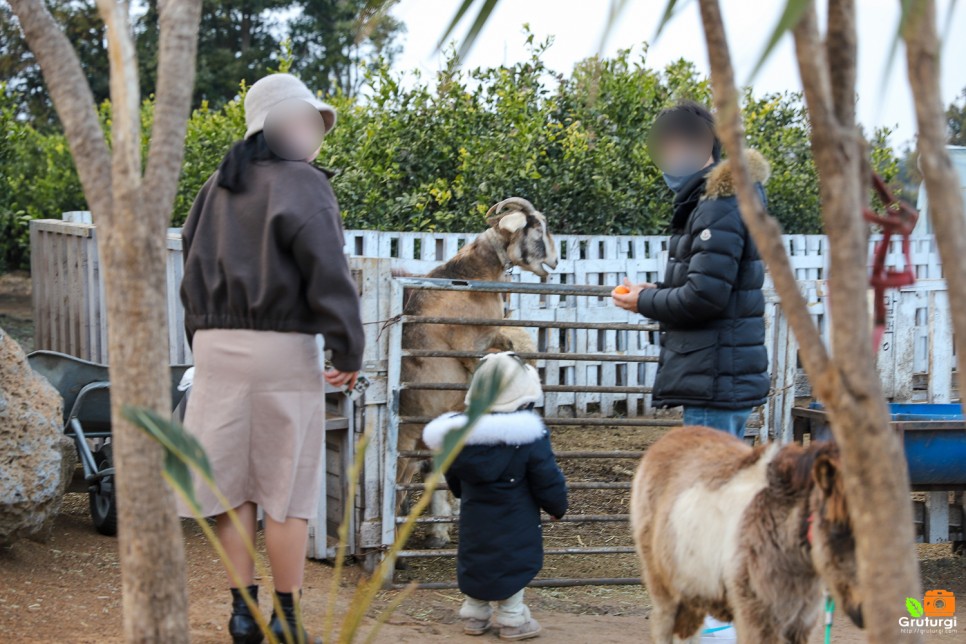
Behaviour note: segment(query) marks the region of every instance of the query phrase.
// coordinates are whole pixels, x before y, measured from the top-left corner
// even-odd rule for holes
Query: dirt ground
[[[47,542],[24,541],[0,550],[0,642],[120,642],[120,579],[116,540],[95,533],[88,515],[86,495],[69,494]],[[646,591],[638,585],[528,590],[528,602],[544,627],[543,641],[567,643],[649,642],[648,619],[650,604]],[[229,615],[225,577],[219,562],[194,522],[183,523],[188,567],[191,636],[195,642],[228,642],[225,626]],[[455,591],[418,591],[401,604],[374,641],[424,643],[498,641],[494,635],[472,638],[462,635],[458,623],[459,594]],[[586,429],[558,428],[552,438],[557,450],[645,450],[664,430],[619,427]],[[635,577],[639,572],[635,556],[628,554],[589,556],[548,556],[541,576],[596,577]],[[22,275],[0,276],[0,325],[30,350],[32,337],[29,277]],[[626,522],[584,524],[556,523],[545,526],[546,547],[632,545]],[[924,587],[949,590],[966,600],[966,558],[952,556],[948,545],[918,546]],[[333,570],[322,562],[307,562],[304,609],[308,629],[321,632]],[[570,481],[629,481],[636,463],[632,460],[587,459],[560,461]],[[628,490],[572,490],[571,514],[627,514]],[[416,559],[396,579],[451,580],[455,575],[453,559]],[[336,603],[338,616],[346,609],[361,572],[350,566],[340,584]],[[862,633],[838,615],[831,641],[846,644],[864,641]],[[951,635],[926,637],[927,642],[966,641],[966,606],[959,606],[960,631]],[[366,631],[397,593],[382,592],[366,624]],[[417,531],[410,547],[418,547],[425,534]],[[260,605],[269,611],[266,591]],[[811,642],[823,641],[817,628]],[[259,580],[263,587],[270,588],[270,579]]]
[[[24,541],[0,550],[0,641],[105,643],[121,641],[120,578],[116,539],[96,534],[89,520],[86,495],[70,494],[47,543]],[[531,589],[527,595],[535,617],[545,626],[542,641],[576,644],[622,642],[649,643],[648,622],[649,602],[645,591],[637,587],[593,587],[577,589]],[[188,574],[191,637],[194,642],[229,642],[225,627],[229,613],[224,573],[197,525],[186,521],[184,527]],[[402,604],[374,641],[391,643],[496,642],[496,637],[471,638],[462,635],[456,620],[460,596],[454,591],[418,591]],[[946,589],[966,598],[966,559],[949,555],[949,545],[919,546],[925,587]],[[307,627],[321,631],[333,569],[320,562],[307,562],[304,603]],[[839,614],[833,629],[833,641],[848,644],[865,641],[861,633]],[[337,615],[346,609],[360,572],[350,567],[341,586],[337,602]],[[928,637],[926,642],[949,642],[966,640],[966,611],[959,609],[960,629],[956,635]],[[395,596],[394,592],[382,592],[372,618]],[[811,643],[821,643],[821,634],[815,631]],[[267,597],[260,604],[269,611]],[[262,580],[263,587],[270,587],[270,580]]]

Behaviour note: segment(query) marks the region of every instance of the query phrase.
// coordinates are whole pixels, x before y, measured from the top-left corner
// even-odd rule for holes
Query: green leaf
[[[911,617],[916,618],[923,616],[923,608],[920,602],[914,598],[910,597],[906,599],[906,607]]]
[[[605,25],[601,35],[600,41],[597,49],[602,52],[607,41],[619,17],[624,11],[629,3],[629,0],[611,0]]]
[[[475,0],[463,0],[456,13],[445,31],[437,43],[437,51],[441,50],[445,44],[446,40],[462,19]]]
[[[668,24],[675,14],[688,0],[684,0],[679,3],[678,0],[669,0],[666,6],[656,30],[655,34],[652,40],[656,42],[658,38],[662,33],[664,28]]]
[[[499,0],[485,0],[474,22],[464,38],[459,50],[458,55],[460,60],[464,59],[466,55],[471,49],[483,27],[489,18],[498,1]]]
[[[165,450],[164,468],[172,484],[176,486],[196,509],[200,508],[194,492],[191,470],[196,470],[210,482],[213,478],[212,468],[202,446],[181,424],[160,416],[151,410],[141,408],[125,407],[122,413],[130,422],[156,440]]]
[[[940,50],[941,51],[945,43],[949,41],[951,27],[953,23],[953,18],[956,7],[957,0],[950,0],[950,1],[946,15],[945,24],[941,37]]]
[[[787,0],[782,14],[770,37],[768,42],[764,50],[750,75],[747,85],[750,84],[785,33],[791,31],[798,23],[810,5],[810,0]]]
[[[900,0],[900,18],[897,26],[890,43],[890,47],[887,56],[886,63],[883,69],[883,76],[881,81],[879,101],[883,101],[888,85],[888,80],[891,73],[898,46],[916,0]]]

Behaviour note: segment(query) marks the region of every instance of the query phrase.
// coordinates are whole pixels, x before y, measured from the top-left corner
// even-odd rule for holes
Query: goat
[[[705,614],[734,623],[740,643],[806,643],[821,614],[821,587],[824,583],[857,626],[862,627],[861,599],[858,590],[854,539],[844,491],[837,446],[829,442],[815,442],[808,446],[767,444],[753,448],[727,433],[704,427],[680,427],[669,432],[648,448],[637,469],[632,486],[631,525],[644,579],[652,599],[651,628],[655,644],[672,644],[676,637],[687,642],[701,628]]]

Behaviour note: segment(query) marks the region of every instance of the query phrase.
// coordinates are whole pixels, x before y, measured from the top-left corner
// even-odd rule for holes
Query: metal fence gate
[[[401,423],[425,424],[430,418],[399,416],[399,398],[406,389],[466,390],[466,383],[401,381],[402,362],[411,358],[479,358],[483,353],[454,350],[403,350],[402,339],[404,325],[425,324],[507,326],[527,328],[538,350],[534,353],[520,353],[523,358],[535,361],[545,387],[544,420],[549,427],[578,427],[600,433],[600,449],[554,449],[565,473],[573,461],[585,459],[639,460],[642,450],[609,450],[604,432],[611,428],[650,428],[678,426],[681,420],[655,417],[651,412],[650,395],[657,358],[656,325],[641,320],[628,322],[628,315],[609,304],[611,286],[457,281],[422,278],[396,278],[392,279],[388,366],[389,422],[387,427],[385,484],[382,503],[384,546],[391,544],[398,526],[407,520],[396,513],[397,491],[411,492],[423,490],[422,482],[395,486],[398,459],[428,457],[429,451],[397,451],[395,441]],[[505,294],[516,307],[510,310],[508,318],[499,320],[450,317],[424,317],[403,315],[403,291],[416,290],[492,292]],[[554,576],[535,579],[531,586],[563,586],[640,583],[639,577],[574,577]],[[623,545],[545,547],[546,556],[633,554],[630,543]],[[596,524],[628,524],[628,512],[570,513],[559,522],[592,528]],[[624,480],[567,480],[572,497],[589,490],[607,490],[616,495],[627,495],[631,485],[629,476]],[[400,559],[453,558],[457,549],[419,549],[406,547],[399,555]],[[427,516],[416,518],[417,524],[454,523],[453,534],[459,516]],[[422,588],[455,588],[455,581],[421,581]]]

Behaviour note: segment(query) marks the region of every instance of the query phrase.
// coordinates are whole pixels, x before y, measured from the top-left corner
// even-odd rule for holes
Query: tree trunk
[[[137,67],[126,7],[113,0],[98,0],[97,4],[106,26],[111,70],[113,185],[114,202],[110,226],[99,249],[104,272],[112,396],[112,440],[116,462],[119,527],[118,539],[122,562],[123,620],[125,640],[135,642],[188,642],[186,581],[182,534],[172,491],[162,482],[163,451],[158,444],[122,417],[124,406],[144,407],[168,414],[171,404],[167,341],[164,220],[138,211],[141,202],[140,103]]]
[[[865,622],[871,642],[920,641],[917,635],[900,635],[897,624],[906,598],[922,596],[914,547],[913,521],[907,469],[899,437],[888,427],[889,416],[876,371],[867,308],[867,229],[860,215],[864,182],[860,176],[863,148],[854,123],[854,8],[851,2],[831,2],[830,12],[844,18],[829,35],[829,51],[820,46],[812,6],[795,31],[797,53],[812,125],[814,156],[821,180],[823,218],[830,242],[829,295],[831,312],[833,356],[830,360],[794,282],[776,222],[767,215],[751,181],[744,157],[742,125],[730,56],[717,0],[701,0],[700,7],[707,40],[720,135],[734,167],[740,207],[749,230],[769,269],[801,348],[802,360],[817,395],[829,411],[833,434],[840,447],[845,485],[855,534]]]
[[[107,27],[111,67],[112,151],[108,153],[92,97],[73,49],[40,0],[13,0],[12,7],[20,19],[27,41],[38,60],[65,130],[89,206],[97,224],[106,296],[112,407],[112,425],[119,517],[118,547],[122,573],[124,637],[129,642],[185,642],[189,640],[185,569],[182,533],[172,494],[162,479],[162,448],[125,420],[120,412],[126,406],[145,407],[167,415],[171,408],[166,307],[165,236],[183,156],[183,142],[193,83],[200,0],[170,0],[159,2],[160,25],[158,87],[149,158],[142,184],[140,150],[141,129],[137,69],[126,3],[98,0],[98,6]]]
[[[167,416],[171,412],[170,378],[167,337],[164,236],[157,233],[157,226],[128,205],[117,204],[110,245],[100,244],[108,318],[108,341],[112,390],[112,432],[116,465],[119,520],[119,542],[123,592],[124,637],[127,642],[188,642],[186,579],[182,532],[172,493],[162,478],[163,452],[158,444],[123,418],[120,412],[126,406],[149,408]]]
[[[830,0],[830,14],[840,18],[830,29],[824,48],[820,40],[814,6],[810,7],[795,30],[796,51],[812,127],[812,149],[819,175],[823,219],[830,246],[828,277],[834,363],[839,374],[838,385],[827,400],[833,433],[841,449],[845,487],[854,528],[866,629],[871,642],[922,641],[919,635],[901,634],[896,625],[904,612],[905,598],[921,596],[907,466],[900,436],[889,426],[889,414],[876,367],[867,303],[868,283],[868,227],[862,218],[866,182],[862,174],[865,148],[855,124],[855,9],[852,0]]]
[[[920,164],[929,198],[929,216],[933,224],[937,244],[947,285],[960,381],[966,376],[966,260],[966,218],[959,177],[952,164],[946,148],[946,122],[939,84],[940,60],[940,44],[936,27],[935,4],[933,0],[921,0],[912,6],[903,30],[903,35],[906,45],[909,81],[915,101],[918,129],[918,147]],[[962,403],[966,406],[966,397],[962,397]]]

